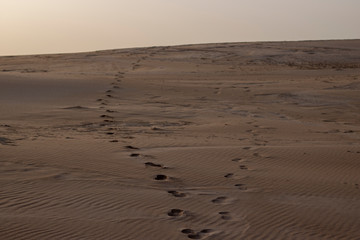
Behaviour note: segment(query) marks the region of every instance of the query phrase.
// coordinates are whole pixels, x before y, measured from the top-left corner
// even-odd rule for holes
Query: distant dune
[[[0,57],[0,239],[190,239],[360,239],[360,40],[332,41],[229,43],[111,50],[86,53],[7,57]]]

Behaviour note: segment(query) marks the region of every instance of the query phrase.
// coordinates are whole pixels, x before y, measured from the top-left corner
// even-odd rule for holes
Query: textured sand
[[[360,40],[336,41],[213,44],[114,50],[74,54],[4,57],[0,57],[0,239],[250,239],[360,239]]]

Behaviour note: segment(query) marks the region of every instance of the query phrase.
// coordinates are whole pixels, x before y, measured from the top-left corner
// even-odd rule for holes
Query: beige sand
[[[5,57],[0,57],[0,239],[249,239],[360,239],[360,40],[342,41],[213,44],[114,50],[75,54]]]

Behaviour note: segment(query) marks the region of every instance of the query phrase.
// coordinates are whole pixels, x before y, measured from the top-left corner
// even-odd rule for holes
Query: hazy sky
[[[323,39],[337,39],[360,38],[360,0],[0,0],[0,55],[71,52],[144,46],[185,44],[192,43],[225,42],[288,40]]]

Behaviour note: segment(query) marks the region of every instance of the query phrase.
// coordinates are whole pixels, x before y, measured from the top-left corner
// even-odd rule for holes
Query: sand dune
[[[87,53],[7,57],[0,57],[0,239],[360,239],[360,40],[339,41],[327,41],[211,44],[112,50]]]

